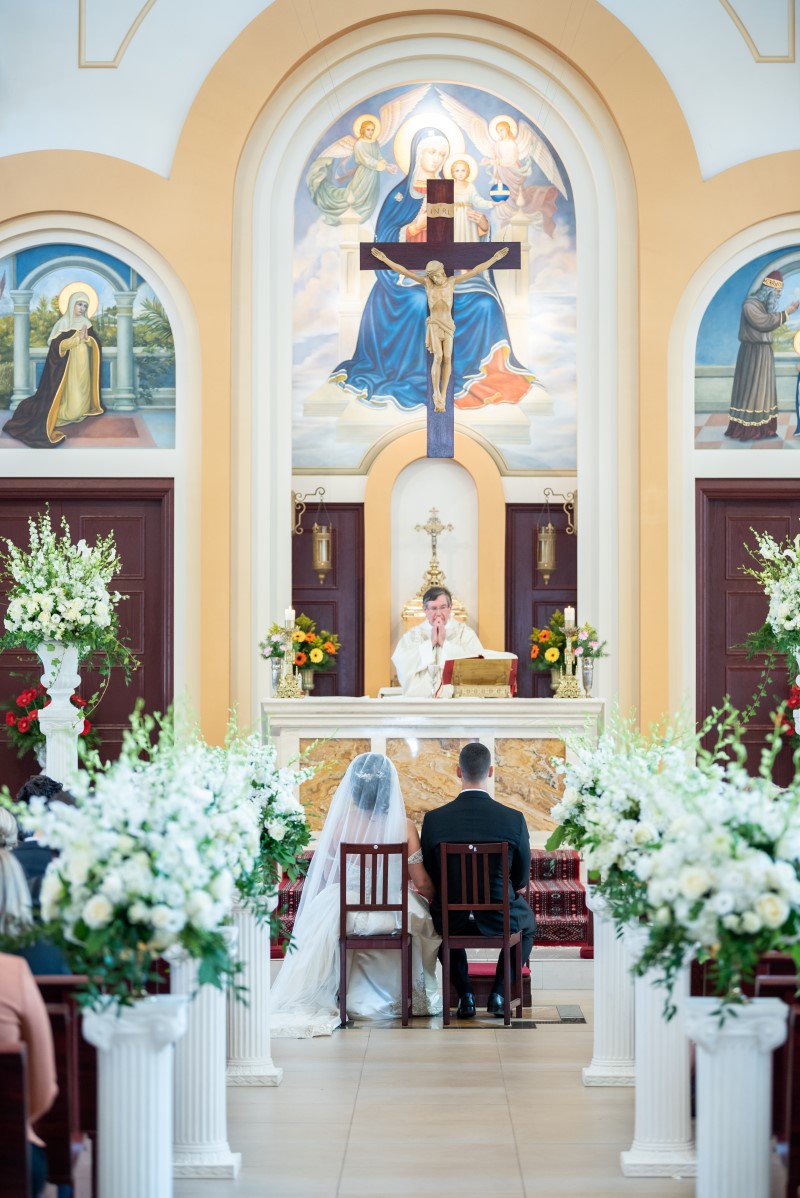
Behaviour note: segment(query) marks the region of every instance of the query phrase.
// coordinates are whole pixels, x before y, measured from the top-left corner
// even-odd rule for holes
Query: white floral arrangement
[[[29,520],[29,548],[26,552],[5,537],[6,552],[0,551],[0,566],[8,581],[8,608],[4,618],[5,632],[0,641],[0,648],[24,647],[35,652],[44,641],[77,646],[82,659],[98,649],[104,652],[108,668],[111,663],[122,664],[128,678],[137,661],[119,639],[117,606],[125,596],[110,589],[113,576],[120,568],[112,533],[97,540],[93,547],[82,539],[73,544],[67,522],[62,517],[60,537],[52,528],[49,510]]]
[[[752,531],[759,549],[750,551],[759,568],[747,568],[745,572],[758,580],[769,599],[768,623],[781,651],[786,651],[800,646],[800,534],[779,544],[770,534]]]
[[[638,922],[647,931],[636,972],[659,971],[670,994],[680,970],[691,957],[712,961],[712,978],[724,1011],[740,997],[742,983],[752,979],[760,956],[771,950],[785,951],[800,956],[800,781],[783,791],[769,779],[779,744],[778,733],[771,737],[757,778],[747,775],[736,713],[726,706],[694,735],[666,727],[645,737],[630,724],[618,723],[594,745],[585,738],[568,742],[571,761],[557,765],[568,785],[552,813],[560,822],[547,847],[566,842],[583,852],[590,870],[598,871],[597,891],[620,929]],[[717,747],[710,753],[699,748],[712,723],[717,727]]]

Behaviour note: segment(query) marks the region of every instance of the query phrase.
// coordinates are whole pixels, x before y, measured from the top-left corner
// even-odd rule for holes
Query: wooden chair
[[[502,948],[504,960],[504,1025],[510,1026],[512,1009],[518,1008],[522,1015],[522,985],[521,932],[510,932],[509,870],[507,841],[480,844],[460,843],[441,843],[440,848],[440,883],[442,914],[442,971],[443,1021],[446,1026],[450,1024],[450,949]],[[476,911],[502,914],[503,934],[498,936],[483,936],[478,931],[465,935],[450,935],[450,916],[456,912],[474,913]],[[492,900],[491,882],[493,874],[497,877],[497,857],[500,864],[502,883],[502,899]],[[515,949],[515,996],[511,997],[511,948]],[[450,898],[450,893],[458,893],[458,902]]]
[[[73,1185],[73,1166],[72,1135],[75,1123],[73,1107],[74,1075],[77,1063],[72,1050],[71,1034],[72,1014],[67,1004],[46,1004],[53,1037],[58,1093],[52,1107],[34,1124],[34,1129],[46,1145],[48,1171],[47,1178],[51,1184]]]
[[[408,843],[378,845],[350,844],[342,843],[340,860],[340,982],[339,991],[341,1027],[347,1024],[347,950],[398,950],[401,955],[401,978],[402,1026],[408,1026],[411,1007],[411,940],[408,929],[408,909],[407,905],[408,883]],[[357,935],[348,930],[348,917],[356,913],[374,914],[378,912],[399,913],[400,929],[391,932]],[[390,872],[401,881],[399,901],[389,902]],[[357,866],[355,887],[353,883],[353,860]],[[348,888],[348,858],[351,865]]]
[[[0,1048],[0,1130],[0,1198],[22,1198],[30,1193],[30,1148],[27,1137],[26,1045],[21,1044]]]

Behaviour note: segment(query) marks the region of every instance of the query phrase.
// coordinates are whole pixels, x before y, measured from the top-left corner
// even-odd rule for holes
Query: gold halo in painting
[[[518,131],[518,126],[516,120],[508,114],[500,114],[489,121],[489,132],[493,140],[499,141],[498,125],[505,122],[509,127],[511,137],[516,138]]]
[[[357,139],[361,137],[361,129],[364,123],[369,122],[373,123],[375,127],[375,132],[372,140],[378,141],[382,127],[381,122],[375,115],[368,113],[361,113],[355,120],[352,127],[353,134]]]
[[[97,311],[99,304],[99,298],[95,289],[87,282],[69,282],[61,291],[58,298],[59,311],[63,314],[67,313],[70,299],[75,292],[83,292],[88,296],[89,302],[87,315],[90,319]]]
[[[453,165],[457,162],[464,162],[468,168],[468,174],[466,182],[472,182],[477,178],[478,172],[478,165],[475,159],[472,155],[465,153],[452,154],[443,167],[443,174],[445,178],[453,179],[452,171]]]
[[[420,113],[412,116],[400,126],[393,142],[393,150],[395,161],[404,175],[408,174],[410,167],[410,148],[414,137],[419,130],[429,127],[442,133],[447,138],[452,156],[463,156],[465,142],[463,133],[451,118],[443,114],[437,114],[431,118],[431,114]]]
[[[796,354],[800,355],[800,329],[795,334],[793,340],[793,349]]]

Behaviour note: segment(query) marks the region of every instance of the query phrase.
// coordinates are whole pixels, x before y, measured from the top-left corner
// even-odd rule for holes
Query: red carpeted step
[[[468,970],[470,979],[473,985],[473,991],[478,1010],[487,1003],[494,979],[496,970],[496,961],[471,961]],[[531,994],[531,980],[529,967],[523,966],[523,1006],[528,1007],[532,1005]],[[451,1005],[454,1009],[459,1001],[455,989],[451,987]]]

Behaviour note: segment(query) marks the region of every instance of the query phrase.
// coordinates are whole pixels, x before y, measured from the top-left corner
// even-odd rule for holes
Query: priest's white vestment
[[[427,620],[405,633],[401,638],[392,657],[399,681],[405,695],[417,697],[430,698],[439,686],[442,668],[446,660],[483,655],[484,650],[475,632],[462,622],[450,618],[445,627],[445,641],[443,645],[434,646],[432,642],[433,627]]]

